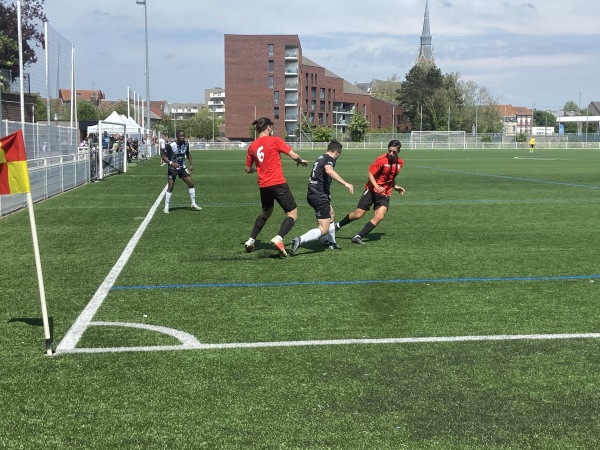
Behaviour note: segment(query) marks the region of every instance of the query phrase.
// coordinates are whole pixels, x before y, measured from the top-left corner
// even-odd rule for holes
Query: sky
[[[204,88],[224,87],[224,34],[290,34],[299,36],[304,55],[349,82],[370,82],[373,78],[385,80],[395,75],[402,81],[414,64],[418,54],[425,10],[425,0],[371,0],[367,3],[344,0],[327,0],[311,6],[290,2],[223,0],[219,1],[187,0],[147,0],[150,95],[151,100],[204,103]],[[499,103],[554,111],[562,108],[567,101],[572,101],[584,108],[592,101],[600,101],[599,70],[600,29],[597,22],[600,15],[600,2],[585,0],[503,0],[429,0],[430,28],[435,61],[443,73],[458,73],[461,80],[474,82],[487,89]],[[127,98],[127,86],[142,97],[146,97],[145,58],[145,7],[134,0],[45,0],[44,10],[52,28],[75,47],[76,89],[101,89],[110,101]]]

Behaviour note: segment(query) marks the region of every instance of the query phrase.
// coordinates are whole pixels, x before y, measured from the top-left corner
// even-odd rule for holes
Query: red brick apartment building
[[[250,125],[254,119],[265,116],[272,118],[275,124],[275,134],[290,140],[297,140],[300,120],[319,126],[331,127],[342,133],[347,131],[348,126],[356,112],[361,112],[368,120],[372,129],[384,128],[389,129],[394,128],[398,132],[410,131],[410,124],[403,119],[404,111],[394,104],[377,99],[323,67],[303,56],[298,35],[237,35],[225,34],[224,47],[226,107],[225,136],[231,139],[249,140],[250,136]]]

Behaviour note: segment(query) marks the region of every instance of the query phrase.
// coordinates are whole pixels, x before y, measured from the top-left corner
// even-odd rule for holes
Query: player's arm
[[[302,165],[303,167],[307,167],[308,161],[302,159],[294,150],[290,150],[288,154],[289,157],[294,160],[297,164],[297,166]]]
[[[170,152],[171,154],[171,149],[170,145],[166,145],[164,149],[161,150],[161,160],[167,164],[171,166],[172,165],[172,161],[169,158]]]
[[[193,173],[194,169],[193,166],[193,162],[191,157],[191,153],[188,146],[187,150],[186,151],[186,156],[190,164],[188,169],[190,173]]]
[[[396,185],[394,185],[393,189],[398,192],[401,194],[399,195],[404,195],[405,191],[405,190],[402,186]]]
[[[354,188],[352,184],[345,182],[342,177],[338,174],[337,173],[331,165],[327,164],[326,164],[324,168],[327,175],[344,186],[349,189],[350,193],[353,193]]]
[[[384,187],[379,185],[376,180],[374,174],[373,174],[370,169],[368,172],[368,179],[374,188],[374,191],[378,193],[380,193],[384,192],[385,188]]]
[[[256,172],[256,168],[254,165],[254,159],[252,158],[252,154],[248,150],[246,161],[245,172],[248,173],[254,173]]]

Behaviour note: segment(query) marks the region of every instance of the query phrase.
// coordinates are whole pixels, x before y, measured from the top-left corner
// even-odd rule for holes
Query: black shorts
[[[329,195],[322,193],[314,193],[309,191],[306,198],[310,206],[314,209],[317,220],[322,219],[331,219],[331,199]]]
[[[175,169],[170,166],[168,168],[168,179],[171,180],[175,180],[178,176],[181,178],[190,177],[191,175],[188,170],[189,169],[185,168]]]
[[[382,206],[389,208],[390,197],[380,194],[366,188],[358,202],[357,208],[367,211],[373,206],[375,210]]]
[[[262,209],[264,211],[268,210],[274,207],[274,202],[276,201],[286,213],[290,212],[298,207],[287,183],[277,185],[260,188],[260,194]]]

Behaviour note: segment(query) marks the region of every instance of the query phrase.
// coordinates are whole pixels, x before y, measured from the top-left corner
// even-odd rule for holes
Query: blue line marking
[[[178,289],[201,288],[218,288],[231,287],[235,288],[256,287],[275,287],[308,286],[343,285],[391,284],[414,283],[456,283],[479,282],[518,281],[555,281],[576,280],[589,279],[587,280],[600,279],[600,274],[592,275],[541,276],[521,277],[492,277],[484,278],[472,277],[458,278],[404,279],[378,280],[357,280],[335,281],[279,282],[249,283],[208,283],[186,284],[158,285],[122,286],[113,286],[110,290],[135,290],[158,289]]]

